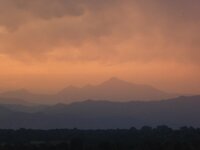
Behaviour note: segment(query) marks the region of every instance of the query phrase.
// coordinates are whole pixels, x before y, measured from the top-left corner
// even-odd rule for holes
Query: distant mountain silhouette
[[[38,103],[49,103],[54,104],[59,102],[62,103],[69,103],[79,101],[83,101],[88,99],[99,100],[103,100],[101,99],[112,101],[123,101],[121,102],[130,101],[142,101],[157,100],[170,98],[178,96],[175,94],[168,93],[157,89],[151,86],[147,85],[136,84],[121,80],[117,78],[112,78],[98,85],[88,85],[81,88],[78,87],[70,86],[64,89],[56,94],[48,95],[38,94],[34,94],[24,89],[15,91],[11,91],[3,93],[0,96],[6,97],[9,98],[13,98],[22,99],[31,102]]]
[[[94,101],[90,100],[82,102],[78,102],[70,104],[59,104],[51,106],[46,106],[35,111],[30,113],[30,107],[26,113],[23,105],[23,110],[17,109],[19,110],[15,110],[8,105],[4,106],[0,106],[0,128],[39,128],[43,129],[56,128],[72,128],[91,129],[95,129],[99,128],[103,129],[108,128],[129,128],[133,126],[137,127],[148,126],[167,125],[171,127],[192,126],[196,127],[200,127],[200,121],[199,117],[200,111],[200,96],[193,96],[183,97],[184,96],[176,98],[162,101],[144,102],[120,102],[98,101]]]
[[[101,99],[112,101],[138,101],[143,100],[141,101],[156,100],[165,99],[177,96],[174,94],[167,93],[163,91],[157,89],[153,87],[147,85],[143,85],[135,84],[115,78],[112,78],[100,84],[95,86],[91,85],[87,85],[87,86],[81,88],[73,87],[71,86],[64,89],[57,94],[60,99],[64,99],[68,101],[74,102],[75,101],[81,101],[89,99],[98,100],[103,100]]]
[[[0,96],[8,99],[16,99],[21,101],[19,102],[15,101],[11,102],[3,102],[3,104],[25,104],[23,105],[30,104],[41,104],[45,103],[43,104],[50,103],[48,104],[55,103],[56,101],[56,97],[55,99],[54,95],[40,94],[36,94],[29,91],[25,89],[21,89],[13,91],[8,91],[0,94]],[[0,105],[2,102],[1,97],[0,99]]]
[[[10,97],[11,98],[5,97],[0,97],[0,104],[20,104],[25,105],[29,105],[33,104],[29,102],[21,99],[16,98],[12,97],[14,98]]]

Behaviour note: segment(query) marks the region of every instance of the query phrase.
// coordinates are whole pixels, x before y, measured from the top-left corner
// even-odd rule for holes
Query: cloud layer
[[[154,0],[150,1],[144,0],[79,0],[36,0],[32,1],[22,0],[0,0],[0,53],[6,55],[20,59],[52,59],[68,61],[107,61],[111,62],[132,61],[144,61],[167,60],[190,62],[195,63],[199,63],[200,57],[200,27],[200,10],[198,7],[200,4],[199,0],[175,0],[171,1],[163,0]]]

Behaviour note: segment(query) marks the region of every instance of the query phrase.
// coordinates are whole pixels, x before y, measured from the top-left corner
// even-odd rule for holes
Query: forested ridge
[[[129,129],[119,129],[97,130],[90,130],[68,129],[40,130],[24,129],[13,130],[7,129],[0,129],[0,150],[63,150],[200,150],[200,128],[187,127],[183,127],[179,129],[172,129],[166,126],[160,126],[153,128],[146,126],[139,129],[133,127]]]

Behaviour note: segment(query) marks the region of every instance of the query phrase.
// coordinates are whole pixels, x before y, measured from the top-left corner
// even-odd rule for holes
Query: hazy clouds
[[[76,60],[87,61],[96,60],[111,61],[143,61],[172,59],[178,61],[188,61],[195,62],[200,60],[200,37],[199,33],[200,19],[200,11],[199,7],[200,3],[198,0],[169,0],[154,0],[150,1],[146,0],[60,0],[36,0],[32,1],[22,0],[0,0],[0,44],[1,53],[18,58],[23,58],[30,57],[33,59],[41,58],[45,60],[50,58],[68,61]]]
[[[121,78],[140,83],[148,84],[165,89],[179,92],[200,93],[200,81],[199,77],[200,73],[200,4],[200,0],[0,0],[0,71],[0,89],[16,89],[20,87],[33,89],[38,91],[62,88],[69,84],[73,84],[82,85],[88,83],[96,83],[107,79],[112,76],[117,76]]]

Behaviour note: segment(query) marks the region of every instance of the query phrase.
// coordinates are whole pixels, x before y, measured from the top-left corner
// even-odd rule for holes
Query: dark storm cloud
[[[0,17],[1,21],[1,24],[4,25],[9,28],[15,28],[25,23],[30,21],[34,21],[33,17],[34,18],[49,19],[62,17],[67,15],[72,16],[79,16],[83,14],[84,12],[83,8],[77,3],[71,0],[36,0],[32,1],[28,0],[1,0],[0,3],[1,13]]]

